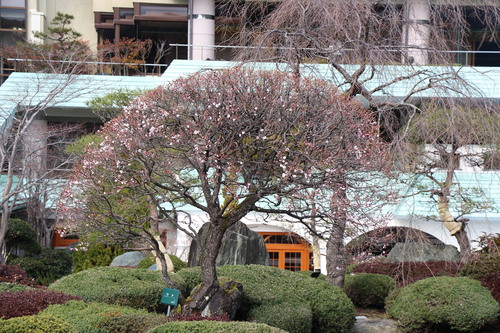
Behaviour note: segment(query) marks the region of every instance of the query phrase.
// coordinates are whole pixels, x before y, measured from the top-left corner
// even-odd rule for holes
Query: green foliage
[[[394,279],[387,275],[377,274],[360,274],[356,275],[346,275],[345,279],[344,290],[353,303],[357,306],[365,308],[370,307],[375,307],[379,308],[384,307],[386,298],[391,291],[396,288],[396,283]]]
[[[35,289],[27,286],[14,283],[2,282],[0,282],[0,293],[5,292],[12,292],[23,291],[32,290]]]
[[[274,327],[278,327],[288,332],[311,332],[313,315],[309,304],[301,303],[279,303],[277,304],[269,303],[258,306],[252,307],[247,315],[247,320],[254,322],[261,322]]]
[[[41,249],[40,245],[37,242],[36,234],[34,230],[29,223],[17,218],[13,218],[9,220],[8,228],[5,240],[8,251],[17,248],[24,250],[28,255],[32,254],[36,254],[40,253]]]
[[[471,260],[461,268],[460,275],[467,276],[472,278],[479,279],[486,275],[490,273],[500,272],[500,252],[496,253],[491,253],[479,255]]]
[[[176,256],[174,255],[169,255],[174,267],[174,272],[177,272],[188,267],[188,264]]]
[[[155,264],[155,258],[151,256],[147,257],[145,257],[137,266],[137,268],[142,269],[147,269],[151,266]]]
[[[460,275],[471,277],[477,279],[482,279],[486,275],[500,272],[500,233],[495,235],[485,235],[479,238],[479,245],[481,249],[468,263],[464,265],[460,271]]]
[[[254,321],[270,324],[292,322],[296,323],[296,330],[290,330],[289,326],[279,328],[288,329],[293,332],[309,332],[303,327],[312,327],[313,332],[341,332],[348,331],[354,323],[354,307],[352,303],[342,290],[329,284],[324,281],[299,274],[268,266],[250,265],[248,266],[222,266],[217,269],[218,275],[228,277],[243,285],[243,303],[237,315],[239,320],[249,320],[251,314]],[[176,273],[184,279],[186,291],[191,291],[201,280],[199,268],[187,268]],[[312,322],[308,324],[306,320],[305,310],[296,310],[303,315],[297,316],[291,308],[286,314],[280,310],[287,308],[287,304],[302,304],[310,309],[312,316]],[[277,311],[274,313],[264,313],[255,308],[266,306]],[[299,323],[296,322],[300,317],[305,321]],[[281,317],[279,320],[273,317]]]
[[[105,317],[99,322],[98,327],[102,330],[106,332],[121,333],[142,333],[148,331],[148,330],[166,323],[167,319],[165,315],[161,314],[125,314],[125,315]]]
[[[90,145],[97,145],[101,140],[99,136],[95,134],[88,134],[82,136],[78,138],[73,142],[67,145],[65,149],[65,153],[75,155],[80,157],[84,155],[85,148]]]
[[[388,304],[388,312],[393,318],[397,319],[402,330],[406,332],[422,332],[429,328],[443,327],[463,332],[471,332],[479,330],[489,322],[495,320],[499,314],[500,306],[493,298],[488,289],[484,288],[478,281],[463,277],[435,277],[418,281],[401,289],[397,295]]]
[[[104,120],[108,120],[113,118],[119,114],[125,106],[126,106],[136,97],[145,93],[141,90],[119,89],[118,91],[112,92],[105,95],[101,97],[96,97],[86,103],[91,109],[94,113]]]
[[[140,310],[128,307],[101,303],[85,303],[81,301],[71,301],[60,305],[52,305],[50,306],[40,313],[40,315],[50,315],[56,317],[69,323],[75,328],[77,332],[94,333],[100,333],[109,332],[102,329],[98,326],[103,322],[107,322],[108,318],[114,318],[127,315],[132,315],[147,316],[148,312],[144,309]]]
[[[73,264],[71,252],[66,250],[50,249],[43,249],[41,253],[37,255],[17,258],[10,260],[10,263],[14,265],[18,265],[26,271],[28,275],[36,279],[38,284],[42,284],[47,285],[60,278],[71,273],[72,266]]]
[[[117,246],[113,245],[107,245],[100,243],[92,243],[85,251],[80,247],[75,251],[73,253],[73,272],[79,272],[90,268],[97,267],[108,266],[116,256],[123,254],[126,251]]]
[[[59,44],[70,43],[68,44],[74,43],[83,35],[73,29],[68,27],[71,23],[74,18],[73,15],[57,12],[56,16],[52,20],[49,27],[47,28],[50,34],[51,35],[46,34],[42,32],[35,32],[34,35],[36,38],[47,39],[61,43]]]
[[[76,333],[75,329],[68,323],[56,317],[48,315],[33,315],[31,316],[18,317],[5,320],[0,320],[0,333],[38,333],[42,332],[59,333]]]
[[[210,333],[214,332],[241,333],[283,333],[286,331],[263,324],[244,322],[229,322],[207,321],[180,321],[178,322],[172,322],[149,330],[148,333]]]
[[[162,278],[161,273],[157,271],[146,270],[134,268],[110,267],[99,267],[82,271],[65,277],[50,285],[48,289],[79,296],[88,302],[99,302],[147,309],[150,311],[164,311],[165,307],[160,301],[163,288],[168,287]],[[173,280],[182,285],[183,281],[176,276],[176,274],[170,274]]]
[[[311,274],[313,274],[313,271],[298,271],[294,273],[304,276],[302,277],[312,277]],[[326,276],[322,274],[315,278],[318,279],[325,281],[326,280]]]

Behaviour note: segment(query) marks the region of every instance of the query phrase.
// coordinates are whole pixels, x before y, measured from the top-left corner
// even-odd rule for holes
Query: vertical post
[[[403,43],[408,48],[404,62],[419,65],[425,65],[429,63],[428,53],[430,33],[430,5],[429,0],[406,0],[404,5],[406,21],[404,26]]]
[[[189,9],[190,16],[189,17],[189,27],[191,28],[190,35],[190,54],[192,60],[205,60],[209,59],[211,60],[215,58],[215,51],[213,46],[215,43],[215,0],[197,0],[191,2],[193,7]]]

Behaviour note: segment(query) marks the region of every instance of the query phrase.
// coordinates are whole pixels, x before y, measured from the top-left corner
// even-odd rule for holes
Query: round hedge
[[[462,332],[470,332],[477,331],[490,322],[495,320],[499,314],[499,305],[493,298],[488,290],[482,286],[479,281],[463,277],[435,277],[418,281],[401,289],[388,305],[388,312],[393,318],[397,319],[402,330],[406,332],[422,332],[429,328],[443,327]]]
[[[237,314],[237,320],[251,320],[271,325],[294,332],[311,332],[306,327],[312,327],[313,332],[347,332],[354,324],[354,305],[342,290],[323,281],[273,267],[256,265],[247,266],[222,266],[217,268],[218,276],[229,277],[243,285],[243,303]],[[199,268],[189,268],[178,272],[185,282],[187,295],[201,280]],[[294,311],[287,308],[287,304],[301,304],[305,308]],[[262,306],[268,307],[274,310],[266,313],[257,309]],[[306,308],[309,308],[312,314],[312,321],[307,323],[308,319]],[[295,323],[295,329],[290,329],[290,323]]]
[[[387,275],[377,274],[359,274],[355,275],[346,275],[344,286],[344,290],[348,296],[353,302],[355,305],[363,308],[373,307],[380,308],[384,307],[386,298],[391,291],[396,288],[396,283],[394,279]]]
[[[0,320],[0,332],[11,333],[38,333],[42,332],[61,333],[76,333],[75,329],[70,324],[59,318],[48,315],[34,315],[30,316],[18,317],[5,320]]]
[[[160,301],[163,288],[168,287],[162,277],[160,272],[156,271],[132,268],[112,267],[98,267],[85,270],[65,277],[55,282],[49,286],[49,290],[59,291],[68,294],[77,295],[87,302],[100,302],[146,309],[150,311],[155,311],[164,312],[166,308]],[[171,274],[172,279],[182,285],[184,282],[174,275],[176,274]]]
[[[244,322],[229,322],[207,321],[180,321],[178,322],[172,322],[165,325],[159,326],[148,331],[147,333],[211,333],[216,332],[221,333],[225,332],[230,333],[285,333],[286,331],[263,324]]]
[[[135,309],[130,307],[91,302],[89,303],[85,303],[81,301],[71,301],[60,305],[52,305],[50,306],[40,313],[40,315],[49,315],[69,323],[74,327],[77,332],[98,333],[109,332],[104,328],[108,325],[110,325],[109,321],[122,316],[132,315],[141,316],[146,316],[151,315],[144,309]],[[103,324],[103,328],[99,326]],[[129,332],[133,333],[134,331]]]
[[[263,322],[271,326],[280,328],[288,332],[311,332],[312,326],[312,317],[313,317],[311,308],[309,304],[291,303],[284,303],[270,304],[265,304],[251,308],[247,315],[249,321]]]

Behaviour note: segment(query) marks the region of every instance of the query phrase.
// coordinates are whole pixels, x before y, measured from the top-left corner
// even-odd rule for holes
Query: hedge
[[[18,284],[14,283],[4,282],[0,282],[0,293],[5,292],[10,292],[25,291],[34,289],[34,288],[23,285]]]
[[[396,288],[396,283],[394,279],[387,275],[362,273],[355,275],[346,275],[344,286],[344,290],[348,296],[353,302],[355,305],[363,308],[373,307],[378,308],[383,308],[385,304],[385,299],[392,290]]]
[[[285,333],[286,331],[263,324],[244,322],[228,322],[206,321],[190,321],[184,322],[180,321],[178,322],[172,322],[149,330],[148,333],[214,333],[212,332],[223,333],[225,332],[230,333]]]
[[[0,304],[3,304],[0,308],[0,318],[8,319],[9,318],[33,315],[38,313],[47,307],[52,304],[61,304],[71,300],[77,300],[82,298],[76,296],[63,294],[58,292],[41,290],[28,290],[30,291],[8,292],[0,293]]]
[[[60,278],[71,273],[73,264],[71,252],[67,250],[53,249],[43,249],[40,254],[16,258],[10,261],[11,264],[18,265],[26,271],[28,275],[36,280],[38,284],[47,285]]]
[[[0,320],[0,333],[39,333],[43,332],[58,333],[76,333],[75,329],[70,324],[59,318],[48,315],[35,315],[31,316],[27,316],[14,318],[7,320]]]
[[[132,315],[143,316],[149,316],[150,314],[144,309],[136,309],[129,307],[99,303],[89,302],[91,303],[85,303],[81,301],[70,301],[61,305],[52,305],[40,313],[40,315],[51,315],[67,322],[73,326],[77,332],[94,333],[103,333],[108,331],[100,327],[100,325],[107,326],[112,318],[118,318],[122,316]]]
[[[481,286],[480,282],[469,278],[459,277],[436,277],[418,281],[401,289],[388,305],[388,314],[398,320],[401,329],[406,332],[422,332],[428,329],[445,328],[463,332],[474,332],[496,319],[499,314],[499,305],[493,298],[488,289]]]
[[[116,256],[123,254],[126,251],[115,245],[107,245],[100,243],[94,243],[90,245],[89,244],[88,249],[84,250],[82,246],[78,246],[73,253],[73,272],[75,273],[91,268],[108,266]]]
[[[277,327],[294,332],[310,332],[305,328],[312,327],[313,332],[346,332],[354,325],[354,306],[347,296],[342,290],[323,281],[273,267],[254,265],[247,266],[222,266],[217,269],[218,275],[228,277],[243,285],[243,303],[237,314],[237,320],[253,320],[271,325],[283,325]],[[186,294],[201,282],[200,272],[199,268],[190,268],[177,272],[186,282]],[[310,309],[312,316],[312,322],[306,322],[308,317],[304,309],[293,311],[286,304],[302,304]],[[277,312],[271,313],[257,310],[260,306],[265,306]],[[295,329],[290,328],[290,323],[295,323]]]
[[[82,271],[65,277],[55,282],[48,288],[52,290],[80,296],[84,300],[88,302],[99,302],[133,307],[134,308],[143,308],[150,311],[165,312],[166,306],[160,303],[162,290],[167,286],[159,271],[146,270],[142,269],[117,267],[98,267]],[[174,275],[176,274],[171,274],[172,279],[177,280],[181,285],[184,282]]]

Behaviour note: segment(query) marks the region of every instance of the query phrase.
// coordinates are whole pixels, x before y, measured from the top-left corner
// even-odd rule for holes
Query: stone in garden
[[[209,317],[227,315],[231,321],[234,319],[237,311],[242,303],[243,285],[229,278],[221,277],[219,281],[221,287],[218,292],[214,295],[212,297],[205,309],[201,313],[202,317]],[[196,293],[201,286],[200,285],[193,289],[192,294]]]
[[[435,245],[419,242],[409,242],[407,243],[396,243],[395,245],[389,253],[387,257],[387,261],[392,262],[414,262],[437,261],[460,261],[460,254],[456,247],[449,245]]]
[[[114,258],[110,265],[111,266],[122,266],[137,267],[138,265],[145,257],[141,252],[137,251],[133,251],[131,252],[127,252]]]
[[[225,265],[247,265],[251,264],[264,265],[268,265],[268,254],[262,237],[257,233],[251,230],[243,222],[238,222],[226,231],[222,241],[222,245],[217,258],[216,265],[220,266]],[[191,244],[188,263],[190,267],[199,266],[200,251],[197,242],[193,241]],[[207,223],[203,225],[198,234],[202,244],[206,238],[206,234],[209,224]]]
[[[363,316],[358,316],[360,317],[356,317],[356,321],[354,327],[348,333],[401,333],[398,329],[394,320],[386,319],[370,319]]]

